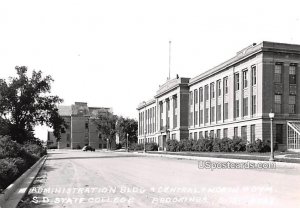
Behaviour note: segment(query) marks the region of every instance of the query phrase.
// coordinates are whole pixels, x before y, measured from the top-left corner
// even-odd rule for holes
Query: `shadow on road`
[[[49,152],[48,150],[48,154],[65,154],[67,153],[55,152]]]
[[[133,155],[120,155],[116,156],[89,156],[83,157],[85,156],[81,157],[77,156],[71,157],[56,157],[54,158],[48,157],[47,160],[57,160],[74,159],[102,159],[100,158],[105,159],[122,158],[128,158],[137,157],[141,157],[143,156]]]

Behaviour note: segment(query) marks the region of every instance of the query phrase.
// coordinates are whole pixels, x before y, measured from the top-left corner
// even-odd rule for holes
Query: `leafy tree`
[[[97,128],[102,138],[107,140],[109,145],[108,149],[109,148],[112,148],[115,142],[116,130],[116,123],[119,117],[110,112],[104,112],[106,113],[100,112],[97,116],[97,117],[94,121],[97,126]]]
[[[126,140],[127,134],[128,132],[128,142],[131,143],[135,143],[137,142],[137,138],[138,122],[134,119],[119,117],[118,121],[117,122],[117,127],[116,127],[118,135],[119,135],[121,145],[122,144],[126,144]]]
[[[18,76],[14,77],[10,77],[8,81],[1,79],[0,80],[0,135],[9,135],[14,140],[20,143],[24,143],[26,141],[35,141],[34,134],[34,126],[47,124],[46,125],[53,128],[55,137],[56,136],[59,140],[61,132],[66,125],[62,117],[59,116],[58,111],[57,104],[61,103],[63,100],[57,96],[49,95],[51,88],[51,83],[53,80],[50,76],[42,77],[42,71],[33,71],[31,77],[27,77],[27,67],[23,66],[19,67],[15,67]]]

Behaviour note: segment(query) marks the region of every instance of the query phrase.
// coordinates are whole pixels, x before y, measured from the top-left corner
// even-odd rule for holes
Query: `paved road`
[[[151,157],[146,157],[131,153],[97,152],[65,151],[52,151],[49,155],[44,167],[38,176],[25,201],[20,207],[147,207],[231,207],[286,207],[293,208],[300,207],[300,166],[290,167],[278,167],[274,169],[218,169],[214,170],[198,168],[198,161]]]

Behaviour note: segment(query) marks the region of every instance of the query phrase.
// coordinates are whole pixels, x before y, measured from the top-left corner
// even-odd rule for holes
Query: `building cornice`
[[[148,106],[155,103],[155,99],[152,99],[150,100],[146,102],[147,101],[142,102],[138,105],[137,110],[139,110]]]
[[[189,86],[188,85],[190,78],[179,77],[181,78],[177,78],[170,80],[169,80],[165,83],[159,87],[159,89],[154,97],[157,98],[161,96],[170,92],[179,87],[185,86]]]
[[[300,45],[291,44],[279,43],[264,41],[257,45],[253,44],[245,48],[238,52],[236,56],[228,60],[209,70],[191,79],[189,83],[189,86],[191,86],[214,75],[231,67],[247,59],[252,56],[253,56],[262,52],[270,52],[287,53],[300,54]]]

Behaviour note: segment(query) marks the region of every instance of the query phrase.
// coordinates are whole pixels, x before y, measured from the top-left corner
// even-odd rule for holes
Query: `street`
[[[300,203],[300,170],[299,165],[282,167],[276,167],[276,169],[200,169],[197,160],[184,160],[155,157],[146,157],[142,154],[107,152],[102,151],[90,152],[84,152],[77,150],[50,150],[48,158],[23,204],[18,207],[179,207],[273,207],[299,207]]]

